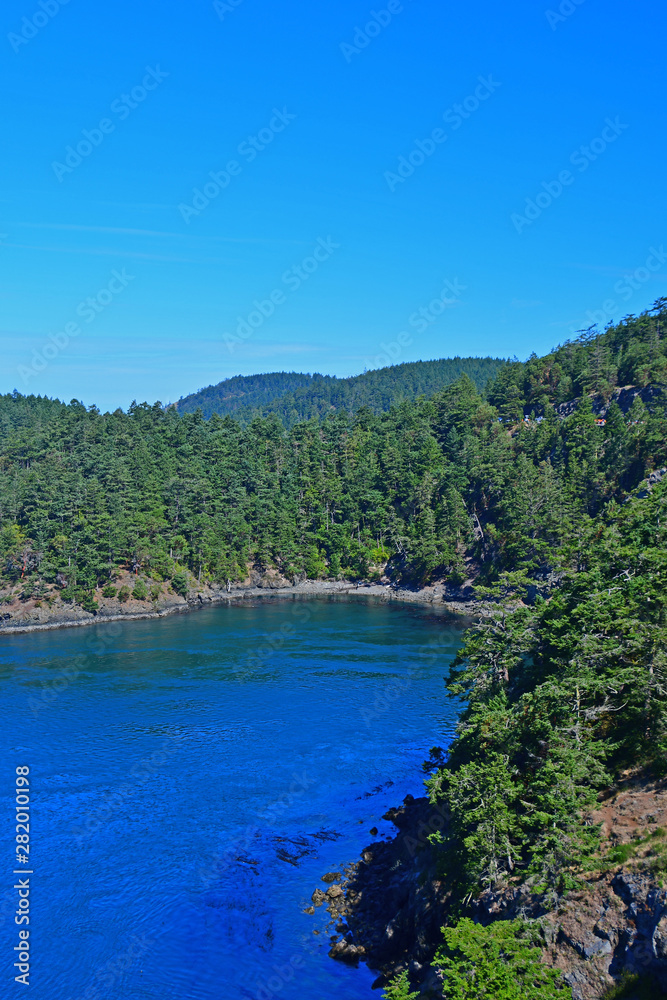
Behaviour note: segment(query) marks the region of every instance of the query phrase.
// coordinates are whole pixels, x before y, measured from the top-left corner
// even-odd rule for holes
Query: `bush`
[[[172,589],[178,594],[183,597],[187,597],[189,590],[188,578],[185,572],[178,572],[173,576],[171,583]]]
[[[444,928],[445,946],[439,950],[433,963],[443,971],[443,991],[449,1000],[529,1000],[571,1000],[571,989],[557,985],[562,974],[543,965],[540,960],[541,950],[536,929],[519,920],[499,920],[484,928],[467,918],[463,918],[455,928]]]
[[[161,595],[161,588],[157,584],[153,584],[150,589],[150,597],[151,601],[156,602]]]
[[[607,992],[604,996],[604,1000],[651,1000],[660,994],[658,991],[657,985],[651,978],[630,974],[626,972],[620,981]]]
[[[144,601],[148,598],[148,590],[146,584],[142,580],[138,580],[132,592],[132,596],[137,600]]]
[[[405,970],[392,979],[385,989],[384,994],[384,1000],[415,1000],[419,996],[419,992],[410,992],[409,979]]]
[[[114,585],[109,583],[104,586],[102,594],[103,598],[111,598],[115,597],[117,593],[116,589]]]
[[[46,561],[42,561],[39,568],[42,578],[48,583],[55,583],[57,574],[56,566]]]
[[[130,595],[130,591],[128,585],[122,585],[118,593],[118,598],[121,602],[125,602],[129,599]]]
[[[607,860],[613,864],[623,864],[629,860],[635,853],[636,849],[636,845],[629,843],[615,845],[607,854]]]
[[[78,602],[83,609],[88,612],[94,614],[98,611],[99,607],[98,603],[94,600],[93,595],[89,593],[85,593],[83,596],[79,597]]]

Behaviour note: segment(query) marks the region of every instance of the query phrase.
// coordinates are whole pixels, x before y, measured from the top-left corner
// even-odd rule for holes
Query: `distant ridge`
[[[333,376],[280,372],[249,376],[236,376],[182,398],[174,405],[179,413],[193,413],[200,409],[207,420],[215,413],[221,416],[232,415],[246,425],[255,417],[276,414],[287,428],[301,421],[323,416],[332,410],[344,409],[353,413],[366,406],[375,414],[386,412],[401,400],[432,395],[466,374],[481,391],[506,362],[497,358],[456,358],[413,362],[365,372],[360,375],[343,379]]]

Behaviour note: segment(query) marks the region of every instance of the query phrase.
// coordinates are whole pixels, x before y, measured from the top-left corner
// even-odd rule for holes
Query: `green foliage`
[[[504,572],[523,572],[526,593],[549,595],[560,574],[572,567],[583,532],[611,500],[638,486],[648,471],[667,460],[667,404],[660,386],[645,380],[660,375],[666,312],[664,304],[605,333],[603,347],[590,335],[543,358],[503,365],[487,358],[411,364],[366,373],[357,380],[329,380],[316,376],[261,376],[222,383],[229,406],[267,391],[278,408],[270,412],[264,395],[243,420],[210,415],[143,403],[105,415],[74,400],[70,404],[16,393],[0,397],[0,584],[18,584],[34,573],[62,588],[91,590],[125,571],[168,581],[181,572],[200,583],[247,579],[251,571],[275,570],[287,578],[355,579],[387,576],[413,587],[438,579],[464,584],[472,565],[480,574],[479,582],[494,587]],[[592,406],[583,389],[613,382],[610,365],[620,386],[635,378],[637,388],[612,401],[604,428],[596,422],[606,389]],[[523,423],[521,416],[527,410],[544,418]],[[495,374],[486,399],[479,389]],[[293,402],[274,397],[288,387]],[[579,406],[568,404],[579,393]]]
[[[404,969],[401,973],[397,974],[387,986],[384,991],[384,1000],[416,1000],[419,996],[419,992],[410,992],[410,986],[407,971]]]
[[[649,977],[626,973],[620,981],[612,987],[604,996],[604,1000],[654,1000],[662,994],[656,982]]]
[[[173,590],[182,597],[187,597],[189,590],[189,582],[187,576],[184,572],[178,572],[173,576],[171,583]]]
[[[559,985],[560,974],[540,962],[541,944],[537,930],[521,921],[498,921],[485,928],[464,917],[455,927],[443,929],[445,944],[437,954],[433,964],[443,972],[443,993],[450,1000],[559,1000],[571,1000],[571,989]]]
[[[281,374],[234,379],[204,392],[211,408],[198,411],[202,399],[182,400],[178,410],[142,403],[114,413],[17,393],[0,397],[0,586],[17,594],[40,596],[45,582],[59,588],[63,598],[95,611],[94,588],[126,573],[171,583],[172,590],[186,598],[193,587],[276,572],[289,579],[376,579],[382,575],[412,587],[439,580],[462,585],[471,577],[491,610],[469,631],[447,683],[450,694],[463,703],[460,726],[446,762],[440,759],[428,782],[432,799],[447,808],[451,821],[441,835],[443,868],[463,895],[528,879],[548,906],[575,884],[598,850],[598,827],[587,818],[599,792],[620,770],[645,766],[667,775],[667,480],[646,485],[647,475],[667,464],[667,300],[601,333],[593,329],[543,357],[501,364],[488,358],[396,366],[347,380]],[[137,580],[134,598],[159,600],[160,589]],[[131,588],[122,586],[117,598],[128,601]],[[664,854],[657,853],[651,864],[665,867]]]
[[[634,845],[629,843],[615,845],[607,854],[606,859],[613,865],[625,863],[628,860],[634,855],[636,849]]]
[[[116,587],[111,583],[105,585],[102,592],[102,596],[105,598],[112,598],[116,597],[117,593]]]
[[[86,592],[79,600],[81,607],[86,611],[90,613],[95,613],[99,610],[99,605],[94,599],[92,594]]]
[[[652,383],[664,384],[667,380],[667,358],[664,339],[664,325],[667,302],[664,298],[657,301],[652,309],[638,317],[628,316],[620,323],[600,333],[595,327],[582,331],[576,341],[569,341],[542,358],[532,355],[525,364],[515,362],[502,368],[488,388],[489,398],[506,422],[515,422],[526,413],[545,414],[549,407],[559,405],[591,393],[600,396],[604,402],[609,399],[617,386],[647,386]]]
[[[452,820],[447,842],[451,868],[467,891],[506,884],[514,875],[533,876],[535,890],[553,899],[573,885],[598,848],[598,827],[582,820],[595,804],[597,791],[610,783],[612,774],[629,767],[650,766],[657,773],[667,772],[667,508],[667,480],[648,491],[640,491],[621,506],[612,503],[600,517],[586,525],[575,545],[574,563],[550,600],[511,611],[495,610],[467,632],[465,645],[451,671],[448,686],[451,694],[467,701],[448,761],[429,780],[431,797],[449,803]],[[523,585],[517,574],[499,583],[497,591]],[[625,861],[635,850],[623,845],[610,860]]]
[[[527,881],[546,907],[555,904],[591,867],[640,862],[660,878],[667,872],[667,848],[660,837],[615,848],[601,861],[594,812],[598,791],[628,767],[667,775],[667,480],[646,486],[646,476],[667,464],[667,299],[605,331],[589,330],[541,358],[505,363],[486,358],[401,365],[345,380],[283,373],[228,380],[168,408],[142,403],[114,413],[17,393],[0,397],[0,586],[12,594],[40,598],[45,582],[58,588],[62,598],[95,613],[94,589],[104,582],[104,597],[117,591],[107,580],[134,574],[134,599],[158,601],[161,588],[138,577],[166,581],[184,598],[195,585],[276,571],[287,578],[369,579],[383,575],[413,587],[439,579],[462,585],[472,576],[490,610],[469,631],[448,679],[448,692],[463,706],[457,735],[447,755],[434,751],[428,792],[448,822],[432,840],[440,845],[443,874],[458,898]],[[486,929],[465,919],[447,930],[437,960],[448,1000],[550,1000],[571,995],[539,960],[541,943],[536,926],[501,919]],[[387,1000],[416,998],[404,972],[384,990]],[[629,981],[616,987],[615,999],[639,996],[642,983]],[[129,601],[131,587],[123,585],[116,596]]]
[[[505,363],[497,358],[457,358],[436,361],[414,362],[368,371],[359,376],[343,379],[332,376],[298,374],[285,372],[251,376],[236,376],[179,400],[176,407],[179,413],[194,413],[199,409],[206,420],[215,413],[221,416],[233,415],[244,424],[250,424],[254,418],[276,415],[284,426],[290,428],[300,422],[324,417],[333,410],[345,410],[352,415],[367,407],[375,416],[385,412],[402,400],[415,399],[421,395],[430,397],[465,374],[471,378],[480,391]]]

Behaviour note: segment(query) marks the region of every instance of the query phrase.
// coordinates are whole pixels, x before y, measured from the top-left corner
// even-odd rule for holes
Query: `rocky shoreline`
[[[482,924],[519,917],[538,921],[544,943],[543,962],[560,970],[575,1000],[600,1000],[625,976],[648,977],[655,985],[655,995],[667,995],[667,888],[657,860],[664,862],[667,833],[667,783],[632,778],[607,792],[591,819],[602,824],[603,855],[623,844],[629,847],[623,864],[604,863],[599,871],[586,875],[581,890],[564,896],[556,908],[546,908],[528,885],[518,885],[502,893],[485,892],[470,904],[468,915]],[[407,796],[402,806],[384,814],[398,829],[392,840],[372,842],[344,872],[323,876],[331,884],[326,890],[316,889],[308,913],[325,904],[336,932],[331,938],[330,958],[356,966],[361,960],[379,974],[373,988],[382,988],[398,972],[406,968],[421,997],[435,1000],[443,996],[439,975],[430,963],[442,941],[441,929],[451,911],[453,901],[444,882],[438,876],[437,855],[427,839],[430,833],[447,828],[447,815],[424,798]]]
[[[98,610],[92,614],[79,606],[56,600],[50,604],[36,601],[16,602],[0,612],[0,635],[83,626],[118,621],[156,619],[174,614],[191,612],[207,606],[256,599],[298,599],[312,597],[373,597],[385,601],[425,605],[469,620],[479,613],[480,604],[475,599],[470,586],[458,588],[440,582],[418,590],[398,587],[387,582],[375,583],[366,582],[314,581],[307,580],[294,584],[276,575],[266,574],[228,591],[225,587],[201,586],[184,597],[170,592],[162,586],[158,601],[140,601],[132,599],[122,603],[116,598],[105,599],[97,593]]]

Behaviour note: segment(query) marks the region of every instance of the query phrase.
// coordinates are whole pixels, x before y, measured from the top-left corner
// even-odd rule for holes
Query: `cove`
[[[0,646],[1,803],[4,857],[11,858],[14,768],[31,767],[31,996],[37,1000],[271,1000],[274,996],[292,1000],[369,1000],[374,974],[364,966],[354,970],[329,959],[328,914],[320,907],[312,917],[303,912],[323,875],[356,859],[376,825],[382,838],[395,829],[380,817],[407,794],[422,794],[421,765],[433,745],[448,745],[455,727],[457,706],[445,698],[443,678],[461,642],[461,626],[430,610],[363,599],[273,600],[211,608],[186,616],[3,637]],[[14,898],[10,862],[3,864],[0,909],[3,977],[13,980]]]

